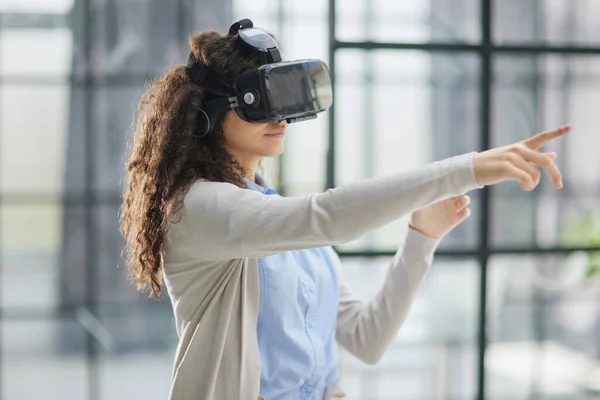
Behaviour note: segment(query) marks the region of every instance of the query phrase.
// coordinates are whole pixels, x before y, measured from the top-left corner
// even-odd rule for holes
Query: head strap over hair
[[[253,26],[253,22],[249,19],[243,19],[239,21],[238,21],[231,25],[228,35],[233,36],[237,35],[239,30],[241,29],[252,28]]]
[[[197,137],[204,137],[214,129],[217,115],[224,110],[237,107],[237,91],[232,87],[218,79],[208,70],[208,68],[195,60],[192,53],[189,54],[186,71],[194,83],[219,96],[218,98],[206,101],[200,111],[203,118],[203,123],[198,125],[203,127],[203,132]]]
[[[216,94],[224,96],[235,96],[236,92],[234,88],[230,86],[218,79],[203,65],[195,61],[192,53],[189,54],[186,70],[193,81],[197,84]]]
[[[262,29],[254,28],[253,22],[249,19],[242,19],[231,25],[228,34],[230,36],[237,36],[237,40],[241,45],[258,52],[265,53],[268,63],[274,63],[281,62],[282,58],[276,41],[273,37],[269,37],[267,32]],[[239,32],[247,29],[250,31],[256,31],[253,33],[259,32],[270,39],[270,44],[269,42],[265,48],[265,42],[254,42],[248,36]]]

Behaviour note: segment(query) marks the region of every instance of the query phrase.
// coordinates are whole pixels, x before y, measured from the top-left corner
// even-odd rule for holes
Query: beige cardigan
[[[431,164],[410,172],[361,181],[317,194],[299,197],[266,196],[255,191],[241,189],[231,184],[201,181],[194,184],[184,198],[184,204],[174,217],[167,236],[164,253],[164,278],[173,305],[179,342],[174,366],[170,400],[232,399],[259,399],[260,363],[256,332],[259,303],[258,258],[286,251],[343,244],[438,200],[479,188],[473,173],[472,162],[474,152]],[[337,256],[340,291],[336,337],[341,346],[369,364],[377,362],[392,341],[405,318],[420,283],[427,270],[438,242],[411,231],[404,245],[406,251],[400,248],[390,268],[383,288],[371,302],[364,303],[355,298],[339,271],[339,260]],[[343,393],[335,384],[325,398],[343,398]]]

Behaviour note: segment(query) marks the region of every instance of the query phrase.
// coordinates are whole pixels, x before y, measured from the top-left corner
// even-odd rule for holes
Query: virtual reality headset
[[[328,67],[323,61],[314,59],[290,61],[282,61],[276,41],[267,31],[253,27],[252,21],[245,19],[232,24],[228,35],[237,35],[237,40],[241,45],[253,51],[265,53],[268,63],[248,71],[237,78],[232,86],[216,78],[207,67],[195,61],[190,53],[186,71],[194,82],[207,90],[209,95],[201,111],[203,118],[201,131],[203,136],[214,130],[217,117],[227,110],[234,109],[239,117],[248,122],[286,121],[292,123],[316,118],[318,113],[326,110],[331,106],[333,99],[331,83]]]

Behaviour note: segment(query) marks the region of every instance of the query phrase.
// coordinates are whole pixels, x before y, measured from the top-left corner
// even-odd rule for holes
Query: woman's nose
[[[282,120],[284,121],[275,122],[275,123],[279,128],[283,128],[287,127],[288,123],[287,120]]]

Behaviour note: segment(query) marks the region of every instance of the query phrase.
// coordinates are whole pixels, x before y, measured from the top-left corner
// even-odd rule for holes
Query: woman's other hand
[[[440,239],[450,232],[451,230],[467,218],[472,213],[468,207],[470,200],[469,196],[465,195],[460,195],[439,201],[412,213],[411,218],[410,227],[420,233],[428,237],[433,238]]]
[[[537,150],[551,141],[563,136],[571,130],[571,125],[565,125],[560,128],[543,132],[523,141],[510,145],[489,150],[476,154],[473,161],[473,166],[476,180],[481,185],[486,186],[491,185],[507,180],[514,180],[520,183],[523,190],[532,191],[539,183],[541,174],[539,167],[543,168],[548,174],[557,188],[562,188],[562,175],[554,162],[555,154],[551,153],[542,153]]]

